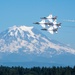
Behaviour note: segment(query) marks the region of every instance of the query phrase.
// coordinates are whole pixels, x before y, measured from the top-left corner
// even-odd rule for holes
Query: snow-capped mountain
[[[65,55],[65,54],[67,55],[69,54],[75,56],[75,49],[73,49],[69,47],[66,45],[62,44],[58,42],[58,43],[53,41],[49,38],[47,37],[38,30],[33,27],[21,26],[15,26],[8,28],[8,29],[0,33],[0,59],[3,61],[27,61],[25,60],[29,61],[27,60],[37,61],[35,60],[40,61],[47,61],[48,58],[48,61],[55,62],[54,59],[53,61],[54,57],[56,61],[57,61],[55,57]],[[53,60],[52,58],[53,57]]]

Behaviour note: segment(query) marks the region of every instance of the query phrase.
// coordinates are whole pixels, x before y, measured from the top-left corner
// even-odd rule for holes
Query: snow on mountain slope
[[[20,32],[21,36],[24,37],[24,31],[28,31],[31,37],[32,35],[33,39],[34,37],[35,39],[34,34],[32,31],[33,27],[19,26],[21,27],[14,26],[12,27],[10,27],[8,33],[10,33],[10,36],[14,36],[15,34],[16,38],[18,36],[18,32]],[[15,31],[15,33],[12,32]]]
[[[43,55],[52,56],[54,54],[58,55],[64,53],[65,52],[66,53],[75,54],[75,49],[73,49],[67,46],[63,45],[59,43],[60,44],[57,44],[44,35],[36,29],[33,27],[21,26],[17,27],[19,26],[12,26],[14,27],[10,27],[10,28],[6,30],[1,33],[0,34],[0,52],[3,53],[7,52],[10,53],[18,53],[22,52],[20,53],[31,54]]]

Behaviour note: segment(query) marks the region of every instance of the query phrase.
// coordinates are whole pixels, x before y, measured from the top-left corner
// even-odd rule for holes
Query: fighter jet
[[[32,24],[40,24],[44,29],[45,27],[45,20],[44,19],[40,22],[36,22]]]
[[[44,18],[41,22],[36,22],[32,24],[39,24],[44,28],[52,26],[55,28],[58,27],[52,23],[48,22],[45,22]]]
[[[55,26],[53,27],[57,26],[55,27],[61,27],[61,23],[53,22],[46,22],[43,24],[50,26]]]
[[[56,27],[61,27],[61,23],[57,23],[56,19],[53,23],[53,25],[58,26]]]
[[[48,17],[44,17],[40,18],[43,20],[40,22],[36,22],[33,24],[39,24],[44,28],[40,30],[42,30],[50,32],[52,34],[57,33],[58,28],[61,27],[61,23],[57,23],[57,16],[55,16],[53,17],[51,13]],[[46,21],[46,22],[45,23],[45,21]]]
[[[45,22],[45,18],[44,20],[43,18],[41,22],[36,22],[32,24],[39,24],[44,28],[47,26],[52,26],[56,23],[54,22]]]
[[[49,28],[48,27],[48,32],[50,32],[52,34],[57,33],[58,27],[54,28],[53,26]]]
[[[50,30],[46,29],[40,29],[42,30],[50,32],[52,34],[57,33],[57,29]]]
[[[51,22],[53,21],[51,20],[56,20],[57,18],[57,16],[55,16],[53,17],[51,13],[48,17],[43,17],[40,19],[46,19],[50,21]]]
[[[40,30],[42,30],[47,31],[51,33],[52,34],[57,33],[58,28],[55,28],[51,27],[47,29],[45,28]]]
[[[53,20],[56,20],[57,18],[57,16],[52,17]]]
[[[59,27],[61,27],[61,23],[59,23],[55,24]]]

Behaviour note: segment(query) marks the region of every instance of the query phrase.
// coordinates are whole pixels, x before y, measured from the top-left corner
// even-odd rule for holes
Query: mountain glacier
[[[71,48],[68,46],[58,42],[55,42],[51,39],[45,35],[35,28],[33,27],[23,26],[25,25],[21,26],[16,26],[16,25],[12,27],[11,27],[4,31],[0,33],[0,60],[6,60],[6,62],[8,58],[10,58],[9,61],[11,58],[11,62],[13,57],[13,62],[15,57],[16,59],[18,60],[14,60],[17,61],[23,59],[23,61],[27,59],[32,60],[34,59],[32,58],[38,59],[36,58],[37,56],[39,61],[39,58],[41,61],[41,57],[46,58],[46,59],[49,58],[48,60],[52,59],[52,61],[55,61],[51,58],[53,57],[56,59],[55,57],[59,56],[60,57],[62,55],[68,54],[73,55],[75,56],[75,49]],[[20,58],[21,55],[23,57],[20,59],[18,59],[16,57],[16,55],[18,55],[17,57],[19,58]],[[30,59],[29,57],[27,58],[25,57],[28,56],[30,56]],[[4,59],[5,58],[7,59]]]

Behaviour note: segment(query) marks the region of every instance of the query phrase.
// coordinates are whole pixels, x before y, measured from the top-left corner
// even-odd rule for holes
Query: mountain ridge
[[[49,62],[53,62],[58,63],[58,59],[59,60],[63,61],[60,59],[66,56],[69,57],[71,57],[68,55],[72,55],[75,56],[75,50],[71,48],[68,46],[56,41],[54,41],[50,39],[45,35],[41,33],[41,32],[37,30],[33,27],[23,26],[13,26],[6,30],[1,33],[0,34],[0,60],[5,61],[3,62],[8,61],[10,62],[11,60],[12,62],[15,61],[15,62],[20,61],[33,61],[37,60],[36,61],[38,60],[39,62],[44,61],[45,63],[45,61]],[[66,60],[65,58],[64,58],[66,62],[67,57]],[[74,62],[74,59],[73,60]]]

